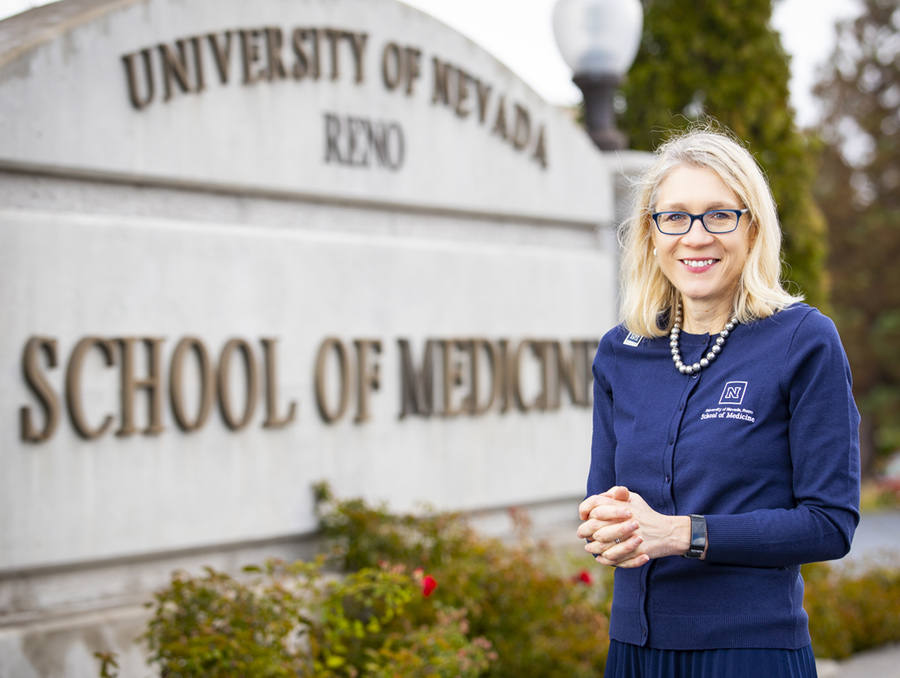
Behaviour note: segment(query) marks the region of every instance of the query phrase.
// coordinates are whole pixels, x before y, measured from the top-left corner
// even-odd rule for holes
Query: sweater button
[[[665,483],[668,484],[671,482],[671,476],[667,474],[665,477]]]
[[[675,440],[673,435],[671,438],[670,436],[668,443],[670,446],[674,444]]]

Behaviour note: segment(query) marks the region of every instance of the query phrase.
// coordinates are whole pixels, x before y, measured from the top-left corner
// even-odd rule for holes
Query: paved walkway
[[[817,660],[817,666],[819,678],[900,678],[900,645],[892,645],[860,653],[844,661],[838,662],[827,660]]]
[[[851,551],[840,563],[860,565],[872,560],[891,563],[900,567],[900,511],[886,511],[879,513],[869,513],[863,514],[855,536]],[[819,678],[900,678],[900,643],[860,653],[842,662],[826,661],[818,662]]]
[[[900,510],[893,510],[876,513],[863,513],[850,552],[842,562],[857,564],[873,558],[885,559],[900,567]]]

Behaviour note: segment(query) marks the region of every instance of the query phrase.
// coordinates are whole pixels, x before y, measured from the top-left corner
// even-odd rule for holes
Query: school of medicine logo
[[[745,394],[748,382],[744,381],[731,381],[726,383],[721,397],[719,403],[721,405],[741,405]]]
[[[642,336],[634,333],[629,333],[625,339],[623,343],[628,346],[637,347],[641,342],[643,338]]]

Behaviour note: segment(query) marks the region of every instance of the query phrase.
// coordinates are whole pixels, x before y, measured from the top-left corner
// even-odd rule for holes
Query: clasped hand
[[[580,504],[579,513],[582,522],[577,531],[578,537],[589,540],[585,548],[601,564],[623,568],[641,567],[652,559],[677,553],[679,548],[677,534],[679,517],[666,516],[654,511],[638,494],[618,485],[601,494],[589,497]]]

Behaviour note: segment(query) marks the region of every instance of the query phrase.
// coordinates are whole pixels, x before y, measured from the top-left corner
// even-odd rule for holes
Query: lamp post
[[[594,142],[603,151],[621,150],[627,147],[627,138],[616,128],[613,101],[615,90],[633,62],[640,44],[643,16],[640,0],[558,0],[554,6],[553,23],[555,38],[563,58],[573,71],[573,82],[583,91],[587,131]]]

